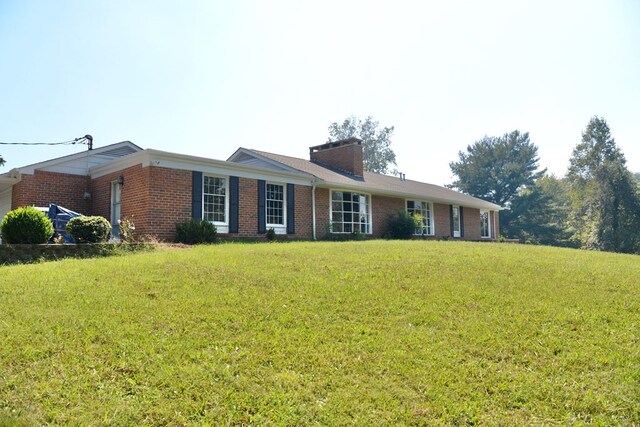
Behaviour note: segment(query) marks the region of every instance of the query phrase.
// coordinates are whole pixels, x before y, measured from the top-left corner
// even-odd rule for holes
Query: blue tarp
[[[65,243],[74,243],[74,241],[70,234],[66,230],[66,226],[69,220],[74,217],[81,216],[83,215],[81,214],[62,207],[55,204],[49,204],[48,216],[52,221],[55,231],[52,240],[61,235],[64,239]]]

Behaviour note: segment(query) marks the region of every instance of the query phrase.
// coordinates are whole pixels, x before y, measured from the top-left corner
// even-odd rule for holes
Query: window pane
[[[370,233],[371,226],[370,219],[369,196],[358,193],[333,191],[331,197],[332,201],[331,208],[331,212],[332,232],[341,232],[345,233],[358,232]]]
[[[284,225],[284,186],[276,184],[266,184],[266,216],[267,214],[266,222],[270,225]]]
[[[203,219],[209,221],[225,223],[226,221],[226,178],[206,176],[204,176],[203,187]]]

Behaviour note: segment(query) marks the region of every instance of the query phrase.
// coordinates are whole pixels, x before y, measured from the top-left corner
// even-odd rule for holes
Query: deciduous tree
[[[365,171],[385,174],[390,173],[394,175],[398,173],[396,169],[389,168],[396,165],[396,155],[390,147],[394,127],[385,127],[379,130],[379,121],[374,121],[371,116],[367,117],[364,121],[352,116],[344,120],[342,124],[335,122],[329,126],[329,142],[356,137],[362,140],[363,152],[363,163]]]

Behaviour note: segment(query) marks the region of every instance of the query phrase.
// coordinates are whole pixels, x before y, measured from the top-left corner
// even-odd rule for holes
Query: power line
[[[0,145],[22,145],[26,146],[59,145],[67,145],[84,144],[89,143],[90,146],[93,139],[90,134],[83,137],[75,138],[76,139],[66,141],[58,142],[0,142]]]

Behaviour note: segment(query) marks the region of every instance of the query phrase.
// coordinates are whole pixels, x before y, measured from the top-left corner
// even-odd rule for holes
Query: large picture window
[[[491,233],[490,228],[490,215],[488,211],[480,211],[480,219],[481,237],[484,238],[490,238]]]
[[[206,176],[205,174],[203,184],[203,219],[212,222],[222,224],[226,224],[227,220],[227,179],[222,177]]]
[[[433,235],[434,233],[432,204],[430,202],[411,200],[407,200],[406,204],[407,212],[413,216],[419,216],[421,219],[422,225],[416,228],[414,235]]]
[[[266,186],[266,220],[267,226],[275,225],[284,226],[285,224],[285,196],[284,185],[267,183]]]
[[[371,220],[370,195],[353,192],[339,191],[331,191],[331,231],[335,233],[353,233],[358,232],[366,234],[371,234]]]

